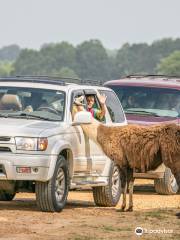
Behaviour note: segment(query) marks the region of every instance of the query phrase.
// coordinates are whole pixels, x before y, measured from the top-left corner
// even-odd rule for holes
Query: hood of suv
[[[56,122],[52,122],[46,121],[25,119],[9,118],[0,118],[0,135],[3,136],[38,136],[48,129],[52,129],[52,131],[56,128],[60,127],[60,124],[62,123]]]
[[[180,119],[169,117],[161,117],[147,116],[143,116],[130,114],[126,114],[126,117],[129,124],[147,125],[148,125],[164,123],[179,123],[179,121]]]

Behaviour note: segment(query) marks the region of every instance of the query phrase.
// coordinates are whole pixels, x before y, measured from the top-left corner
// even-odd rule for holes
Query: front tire
[[[120,198],[121,192],[121,184],[120,175],[120,171],[119,167],[112,162],[109,177],[108,184],[107,186],[93,187],[93,195],[94,201],[97,206],[109,207],[116,206]]]
[[[154,186],[157,193],[165,195],[171,195],[176,194],[178,190],[178,186],[176,180],[174,176],[169,168],[166,168],[164,174],[164,178],[159,179],[155,179],[154,182]]]
[[[47,182],[36,182],[35,190],[36,192],[36,201],[38,206],[42,211],[49,212],[60,212],[64,207],[66,203],[69,187],[69,173],[66,158],[65,160],[64,156],[60,155],[57,161],[54,172],[53,177]]]

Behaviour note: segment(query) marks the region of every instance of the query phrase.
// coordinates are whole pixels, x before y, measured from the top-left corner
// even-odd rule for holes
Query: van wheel
[[[120,170],[118,166],[113,163],[112,162],[109,177],[108,184],[107,186],[93,187],[93,195],[94,201],[97,206],[101,206],[108,207],[116,206],[120,198],[121,192],[121,185],[120,174]]]
[[[3,190],[0,192],[0,201],[10,201],[14,199],[12,198],[14,198],[16,193],[9,193]]]
[[[178,190],[178,186],[176,180],[174,176],[169,168],[166,168],[164,173],[164,177],[160,179],[155,179],[154,182],[155,191],[160,194],[167,195],[169,195],[176,194]]]
[[[69,187],[69,174],[68,169],[67,162],[64,156],[60,155],[57,161],[54,172],[53,176],[49,181],[45,182],[36,182],[35,188],[36,194],[36,201],[38,206],[42,211],[49,212],[60,212],[64,207],[66,203]]]

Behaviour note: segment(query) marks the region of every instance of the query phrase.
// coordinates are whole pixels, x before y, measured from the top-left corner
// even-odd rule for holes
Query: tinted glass
[[[110,115],[112,122],[117,123],[121,123],[125,121],[125,119],[123,111],[120,103],[117,97],[114,93],[114,92],[106,90],[100,90],[98,91],[102,94],[105,94],[107,97],[106,101],[106,105]]]
[[[139,114],[161,116],[175,117],[179,117],[180,115],[180,91],[172,89],[143,87],[136,87],[130,86],[126,87],[122,86],[110,86],[116,93],[119,98],[124,109],[125,113],[133,114],[134,113]]]
[[[59,121],[63,121],[64,117],[65,105],[65,93],[61,91],[45,89],[26,88],[12,87],[0,87],[0,113],[2,117],[4,113],[8,117],[21,117],[23,118],[28,116],[28,118],[39,118],[50,120]]]

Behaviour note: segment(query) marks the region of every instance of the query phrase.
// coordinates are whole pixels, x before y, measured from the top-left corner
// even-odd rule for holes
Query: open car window
[[[106,116],[103,116],[102,118],[101,113],[101,106],[99,100],[97,96],[97,92],[93,89],[91,90],[88,89],[84,91],[85,93],[86,101],[89,101],[87,100],[89,96],[94,98],[93,111],[91,111],[95,113],[93,114],[92,114],[95,118],[97,120],[104,123],[106,122]]]
[[[115,123],[123,123],[125,121],[125,117],[120,103],[115,93],[111,91],[105,90],[99,90],[100,94],[105,94],[107,97],[106,102],[106,106],[108,110],[109,114],[111,118],[111,121]]]

